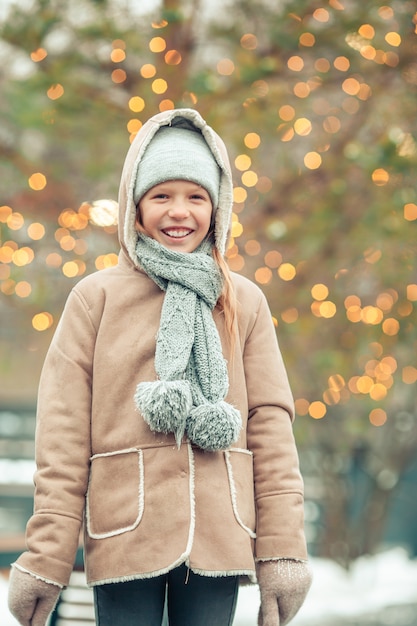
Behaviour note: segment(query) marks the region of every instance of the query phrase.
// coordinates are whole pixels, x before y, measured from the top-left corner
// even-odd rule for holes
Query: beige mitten
[[[311,571],[307,563],[289,559],[259,561],[256,566],[261,598],[258,620],[258,626],[283,626],[291,620],[302,606],[312,581]]]
[[[61,589],[57,584],[47,583],[31,574],[22,571],[16,567],[12,567],[9,582],[9,590],[8,599],[9,609],[12,614],[22,626],[45,626],[48,617],[53,610],[57,602]]]

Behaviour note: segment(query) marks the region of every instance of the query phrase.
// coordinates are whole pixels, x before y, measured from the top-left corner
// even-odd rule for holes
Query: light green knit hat
[[[169,180],[187,180],[195,183],[207,190],[210,195],[214,210],[216,210],[218,203],[221,171],[207,143],[202,135],[198,130],[194,130],[170,126],[163,126],[156,133],[147,147],[138,167],[133,197],[136,205],[147,191],[156,185]]]

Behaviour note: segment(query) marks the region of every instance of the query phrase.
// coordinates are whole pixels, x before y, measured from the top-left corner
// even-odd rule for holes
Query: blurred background
[[[381,568],[399,580],[401,571],[414,586],[414,599],[406,598],[409,618],[381,621],[374,611],[375,624],[415,624],[417,596],[415,560],[417,553],[417,236],[417,1],[400,0],[384,3],[373,0],[95,0],[0,0],[0,563],[5,579],[10,561],[24,548],[23,532],[32,508],[33,441],[37,385],[43,360],[70,288],[83,276],[117,263],[117,192],[122,165],[129,143],[145,121],[156,112],[182,106],[196,108],[226,141],[234,170],[234,207],[232,237],[227,255],[230,268],[257,282],[267,295],[294,394],[297,414],[295,431],[306,488],[306,530],[313,563],[336,568],[346,595],[347,576],[357,581],[361,563],[376,570],[383,554],[392,560]],[[327,571],[326,591],[337,576]],[[340,617],[330,624],[351,624]]]

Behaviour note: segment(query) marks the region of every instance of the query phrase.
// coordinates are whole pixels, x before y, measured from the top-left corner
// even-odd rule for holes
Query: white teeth
[[[171,237],[176,238],[178,238],[186,236],[192,232],[191,230],[181,230],[175,229],[177,230],[164,230],[165,234],[166,234]]]

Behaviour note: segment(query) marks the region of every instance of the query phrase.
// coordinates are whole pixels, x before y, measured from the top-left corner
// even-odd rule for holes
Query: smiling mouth
[[[185,228],[180,229],[176,228],[178,229],[163,229],[162,232],[166,235],[173,238],[182,238],[187,236],[191,234],[193,231],[192,229],[183,229]]]

